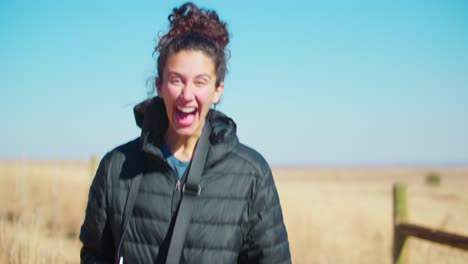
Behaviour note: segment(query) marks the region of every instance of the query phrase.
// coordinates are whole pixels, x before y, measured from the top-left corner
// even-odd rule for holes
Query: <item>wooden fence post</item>
[[[398,183],[393,185],[393,221],[394,229],[393,252],[393,264],[409,264],[408,252],[409,254],[408,241],[408,237],[398,231],[397,225],[401,222],[408,221],[407,192],[407,185],[400,183]]]

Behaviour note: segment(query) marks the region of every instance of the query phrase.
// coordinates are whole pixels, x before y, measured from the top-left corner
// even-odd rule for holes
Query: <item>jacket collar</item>
[[[140,138],[142,151],[147,155],[157,158],[162,159],[163,157],[161,149],[161,144],[168,126],[168,121],[163,99],[159,97],[154,97],[139,104],[134,107],[134,112],[136,123],[142,130]],[[210,122],[211,126],[210,137],[210,145],[206,162],[205,167],[211,167],[228,155],[239,143],[236,133],[236,124],[232,119],[220,112],[211,109],[207,115],[206,121]]]

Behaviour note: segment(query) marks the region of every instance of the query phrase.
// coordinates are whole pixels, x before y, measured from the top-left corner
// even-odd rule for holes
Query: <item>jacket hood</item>
[[[163,157],[160,147],[169,123],[167,117],[164,101],[159,97],[155,97],[144,101],[134,107],[134,112],[136,123],[142,130],[140,138],[142,146],[142,151],[148,155],[161,158]],[[206,162],[205,167],[210,167],[232,152],[239,143],[236,132],[236,125],[234,121],[222,113],[218,111],[210,109],[207,115],[205,122],[210,122],[211,126],[210,137],[210,145]]]

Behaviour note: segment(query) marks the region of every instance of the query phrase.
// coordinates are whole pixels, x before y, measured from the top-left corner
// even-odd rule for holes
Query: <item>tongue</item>
[[[176,119],[179,125],[184,126],[189,126],[193,123],[195,114],[194,113],[196,112],[189,113],[185,113],[181,111],[177,111],[176,115]]]

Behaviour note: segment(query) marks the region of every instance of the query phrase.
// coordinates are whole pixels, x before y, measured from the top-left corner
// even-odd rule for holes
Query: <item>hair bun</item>
[[[167,34],[160,38],[158,48],[162,47],[166,42],[179,35],[192,32],[199,33],[206,36],[211,39],[223,49],[229,44],[229,35],[227,30],[227,26],[225,22],[220,21],[218,14],[213,10],[198,8],[195,4],[188,2],[178,8],[174,8],[172,14],[169,15],[168,19],[170,23],[170,29]]]

